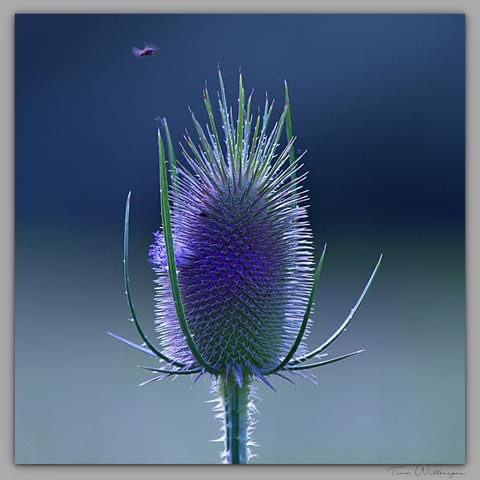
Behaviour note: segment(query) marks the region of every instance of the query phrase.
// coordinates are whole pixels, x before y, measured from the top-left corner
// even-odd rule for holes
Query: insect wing
[[[155,44],[145,41],[144,44],[145,49],[149,49],[155,52],[159,49],[158,48]]]

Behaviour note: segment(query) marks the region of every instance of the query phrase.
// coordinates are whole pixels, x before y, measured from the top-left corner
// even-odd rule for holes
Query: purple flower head
[[[150,246],[149,253],[149,259],[157,273],[162,274],[168,271],[167,255],[164,237],[161,232],[154,232],[154,243]],[[191,257],[191,251],[185,246],[177,242],[174,246],[176,263],[177,267],[181,268],[188,264],[189,260]]]
[[[302,177],[293,176],[300,167],[297,160],[289,165],[289,147],[278,154],[278,125],[268,134],[265,127],[258,133],[254,144],[249,142],[249,129],[253,128],[250,120],[245,120],[243,137],[239,143],[240,151],[232,146],[238,134],[226,129],[227,141],[232,149],[222,152],[209,127],[206,134],[200,129],[201,146],[196,147],[187,135],[186,141],[191,151],[183,150],[185,162],[176,168],[177,189],[172,191],[170,196],[173,239],[179,288],[187,322],[200,354],[219,373],[231,372],[240,385],[245,374],[259,376],[275,367],[288,353],[302,324],[312,285],[314,269],[312,250],[312,237],[304,203],[307,197],[301,186]],[[150,258],[157,274],[156,303],[157,329],[162,347],[167,354],[187,364],[196,364],[181,330],[171,289],[166,260],[165,242],[162,234],[157,232],[150,250]],[[298,354],[306,353],[302,342],[298,347]],[[221,103],[221,110],[228,111],[227,107]],[[225,120],[228,128],[232,129],[231,122]]]

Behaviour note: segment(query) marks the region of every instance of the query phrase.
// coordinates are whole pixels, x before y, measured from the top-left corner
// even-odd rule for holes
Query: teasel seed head
[[[196,146],[188,135],[185,139],[190,150],[183,149],[185,163],[176,165],[176,189],[170,191],[171,220],[177,273],[182,302],[190,331],[200,354],[216,370],[224,376],[231,372],[240,386],[244,375],[257,375],[272,369],[287,355],[299,330],[312,286],[314,269],[311,231],[305,207],[306,195],[301,183],[304,177],[292,175],[300,168],[298,159],[289,164],[289,153],[292,142],[278,154],[279,136],[285,120],[285,111],[271,132],[267,133],[268,117],[263,116],[263,128],[252,135],[253,118],[245,104],[240,103],[239,110],[247,110],[248,114],[234,125],[230,109],[220,94],[219,101],[227,147],[225,153],[209,125],[204,131],[193,116],[200,138],[200,145]],[[196,365],[180,327],[171,290],[164,237],[161,232],[156,232],[150,251],[150,259],[156,274],[156,321],[160,342],[165,353],[185,363]],[[240,79],[240,102],[243,101],[243,85]],[[271,106],[267,102],[264,109],[271,112]],[[305,350],[302,343],[300,353]]]
[[[227,101],[222,77],[219,71],[220,90],[218,100],[221,128],[218,128],[207,88],[203,92],[209,122],[203,129],[192,112],[192,119],[200,142],[196,145],[187,132],[182,149],[184,160],[177,162],[166,119],[159,121],[160,187],[162,227],[154,236],[149,255],[156,277],[156,328],[161,348],[149,339],[140,325],[131,294],[128,269],[128,253],[130,193],[127,198],[124,232],[124,272],[125,290],[132,321],[144,343],[140,346],[115,334],[110,334],[133,348],[156,358],[169,366],[143,367],[157,375],[140,385],[179,375],[197,375],[195,381],[205,373],[213,375],[212,389],[220,395],[215,408],[218,417],[224,422],[222,428],[225,447],[222,457],[226,463],[246,463],[253,455],[250,448],[255,445],[251,438],[256,410],[253,401],[255,396],[254,379],[260,380],[273,389],[268,377],[273,374],[291,381],[287,374],[305,375],[311,369],[331,364],[358,354],[364,350],[322,360],[323,352],[345,332],[370,287],[382,260],[381,255],[359,298],[347,317],[334,333],[318,347],[307,353],[305,340],[309,332],[315,295],[326,251],[326,244],[316,266],[313,261],[313,240],[306,209],[307,193],[302,186],[306,174],[301,172],[301,157],[295,157],[288,89],[285,82],[285,107],[277,123],[269,130],[273,104],[266,99],[263,111],[255,117],[251,112],[252,94],[246,101],[241,74],[239,84],[238,113],[235,120]],[[282,131],[286,132],[287,145],[281,150],[280,141]],[[167,170],[165,144],[167,148],[170,170]],[[321,361],[307,363],[316,358]]]

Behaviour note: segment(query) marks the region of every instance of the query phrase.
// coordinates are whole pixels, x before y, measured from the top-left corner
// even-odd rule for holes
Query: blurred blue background
[[[320,284],[310,343],[313,348],[347,316],[381,251],[385,259],[373,286],[348,331],[329,350],[334,355],[365,347],[365,354],[317,371],[318,385],[299,378],[296,386],[274,379],[278,395],[259,385],[258,463],[463,463],[465,450],[464,319],[464,208],[465,18],[458,15],[149,15],[17,15],[15,30],[16,260],[15,371],[15,454],[17,463],[218,463],[220,445],[207,440],[219,437],[219,424],[211,411],[209,382],[179,379],[137,388],[149,375],[134,366],[152,362],[106,335],[108,330],[137,341],[128,313],[122,285],[122,223],[126,193],[132,189],[131,248],[132,288],[144,326],[153,335],[153,275],[147,261],[147,249],[159,224],[158,160],[154,116],[167,116],[174,140],[180,140],[186,127],[192,130],[188,106],[205,122],[201,92],[206,80],[212,94],[217,88],[217,63],[221,66],[231,102],[235,102],[239,67],[243,72],[247,90],[254,88],[256,105],[263,105],[265,91],[277,100],[276,115],[281,113],[284,79],[288,79],[298,149],[306,149],[311,220],[318,251],[325,241],[330,246]],[[159,46],[157,57],[134,59],[130,47],[142,46],[145,39]]]

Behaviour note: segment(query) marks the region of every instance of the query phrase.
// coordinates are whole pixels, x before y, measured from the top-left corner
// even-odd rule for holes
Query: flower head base
[[[239,86],[238,114],[234,120],[232,109],[228,106],[221,74],[218,99],[223,137],[221,142],[207,89],[203,93],[209,121],[204,130],[192,114],[193,122],[199,138],[197,146],[187,133],[185,139],[188,149],[182,146],[184,162],[178,166],[166,120],[160,121],[159,135],[162,230],[156,233],[149,254],[156,276],[156,326],[161,348],[157,348],[147,337],[139,324],[131,296],[128,271],[128,239],[130,200],[129,194],[125,216],[124,275],[127,298],[133,321],[144,343],[143,347],[112,334],[131,347],[158,358],[170,366],[160,368],[144,367],[159,375],[143,383],[150,383],[170,375],[211,374],[220,396],[218,406],[224,419],[225,460],[229,463],[244,463],[248,458],[249,435],[252,429],[252,381],[257,378],[271,387],[268,376],[274,374],[287,379],[286,375],[330,364],[357,354],[363,350],[313,363],[305,362],[317,357],[345,331],[367,292],[381,262],[381,257],[349,316],[321,346],[307,353],[305,341],[310,325],[315,294],[325,254],[326,246],[316,267],[313,262],[313,243],[305,206],[306,194],[301,186],[306,174],[297,175],[302,166],[294,155],[288,91],[285,84],[285,107],[279,120],[270,131],[268,127],[273,105],[266,100],[264,110],[255,119],[251,112],[252,95],[246,101],[241,75]],[[169,182],[163,135],[166,136],[171,177]],[[288,144],[280,151],[280,138],[285,127]]]

